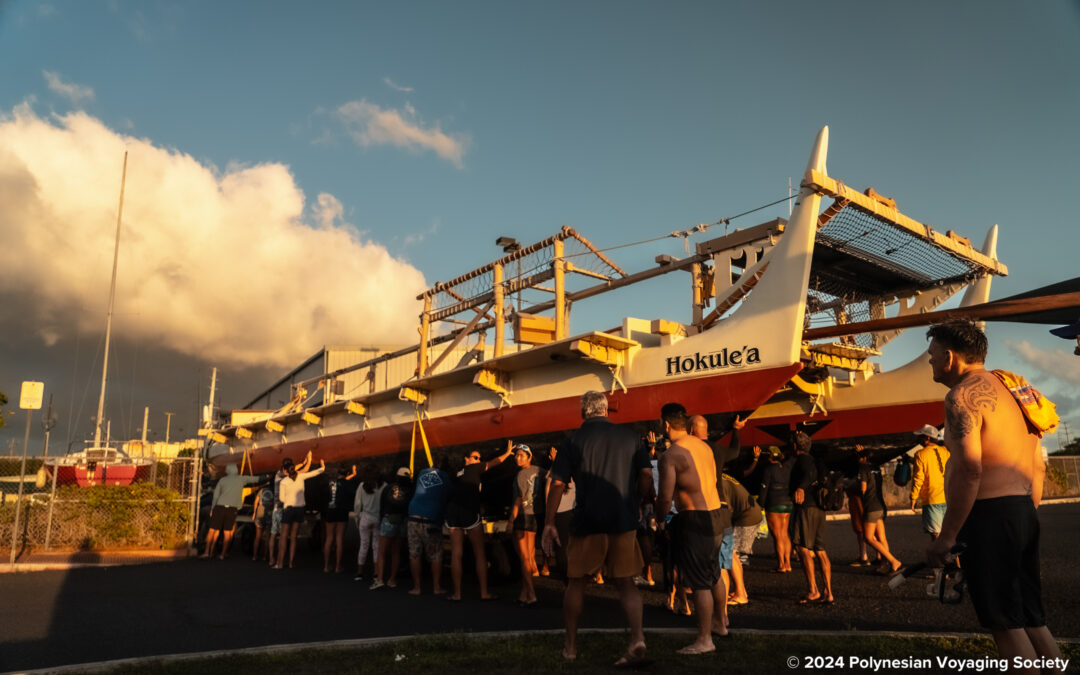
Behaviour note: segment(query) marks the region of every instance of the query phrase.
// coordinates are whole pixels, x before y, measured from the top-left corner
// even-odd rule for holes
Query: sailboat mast
[[[121,229],[124,194],[126,179],[126,167],[128,154],[125,150],[123,163],[122,176],[118,210],[116,234],[114,249],[114,256],[108,304],[101,387],[95,424],[94,447],[100,447],[104,404],[105,400],[107,372],[108,364],[111,333],[111,325],[113,313],[117,272],[118,254]]]

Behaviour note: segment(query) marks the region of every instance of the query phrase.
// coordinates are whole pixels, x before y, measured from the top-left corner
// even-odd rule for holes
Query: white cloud
[[[438,126],[426,128],[418,121],[415,109],[407,104],[403,110],[385,109],[363,100],[349,102],[339,107],[337,112],[351,138],[361,147],[388,145],[404,148],[416,152],[430,150],[459,168],[463,168],[463,159],[469,140],[467,136],[461,134],[447,135]]]
[[[438,231],[440,226],[440,220],[436,218],[426,230],[416,233],[412,233],[405,236],[403,243],[405,246],[409,246],[421,243],[430,236],[434,236]]]
[[[1080,419],[1080,397],[1076,393],[1080,387],[1080,358],[1073,354],[1072,350],[1040,348],[1024,340],[1018,342],[1007,340],[1003,343],[1019,360],[1036,371],[1039,376],[1026,375],[1027,379],[1056,404],[1058,414],[1062,419],[1073,421]]]
[[[1072,352],[1061,349],[1048,350],[1033,345],[1026,340],[1017,341],[1007,340],[1003,342],[1019,359],[1039,372],[1042,376],[1074,387],[1080,384],[1080,357],[1075,356]]]
[[[175,150],[160,148],[148,140],[122,135],[82,111],[44,120],[25,103],[0,118],[0,298],[0,306],[34,307],[19,316],[5,317],[5,326],[48,343],[78,331],[95,334],[101,330],[111,269],[122,156],[129,151],[120,254],[114,335],[146,342],[223,365],[291,367],[324,344],[392,344],[414,341],[419,308],[414,297],[426,286],[419,270],[391,256],[383,246],[361,239],[355,227],[344,221],[345,208],[332,194],[319,194],[310,210],[288,167],[277,163],[229,166],[224,172]]]
[[[317,146],[331,146],[335,145],[335,140],[329,129],[323,129],[320,135],[311,140],[310,143]]]
[[[388,77],[384,77],[383,82],[389,87],[397,91],[407,93],[412,93],[414,90],[414,88],[396,84]]]
[[[344,214],[344,208],[341,202],[331,194],[327,193],[320,193],[316,199],[316,203],[313,208],[315,220],[322,229],[329,229],[342,222]]]
[[[91,87],[62,81],[59,75],[54,72],[45,70],[43,74],[45,78],[49,89],[77,104],[85,100],[92,100],[95,95]]]

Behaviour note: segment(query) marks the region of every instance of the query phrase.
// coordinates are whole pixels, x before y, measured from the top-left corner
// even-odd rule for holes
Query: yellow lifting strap
[[[239,475],[243,475],[245,466],[249,465],[248,464],[248,450],[246,447],[243,452],[241,464],[239,468]]]
[[[409,470],[411,475],[415,477],[415,456],[417,431],[419,428],[419,434],[422,441],[428,463],[431,468],[434,464],[427,438],[422,425],[419,410],[416,410],[416,418],[413,424],[411,441]]]

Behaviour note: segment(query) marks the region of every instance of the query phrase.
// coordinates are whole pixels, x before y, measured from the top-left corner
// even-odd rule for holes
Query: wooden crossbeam
[[[603,363],[610,366],[625,366],[628,347],[621,345],[613,345],[596,342],[586,339],[574,340],[571,345],[571,349],[580,353],[589,359]]]
[[[850,323],[804,330],[803,340],[816,340],[855,334],[922,326],[959,320],[1010,320],[1014,317],[1039,312],[1080,306],[1080,292],[1075,292],[1032,298],[1003,300],[966,307],[885,318],[876,320]]]
[[[509,375],[493,369],[484,368],[477,371],[473,379],[473,384],[496,394],[506,405],[511,405],[509,388]]]

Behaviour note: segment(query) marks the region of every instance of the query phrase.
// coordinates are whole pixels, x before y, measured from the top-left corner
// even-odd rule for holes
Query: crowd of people
[[[826,511],[838,509],[828,497],[829,477],[839,470],[825,465],[806,432],[794,431],[787,446],[741,448],[739,434],[746,422],[736,415],[724,443],[710,435],[706,420],[673,401],[656,412],[663,434],[640,435],[607,419],[607,396],[590,391],[581,398],[582,426],[539,458],[528,445],[508,441],[504,452],[485,460],[479,449],[467,452],[456,468],[447,454],[414,475],[404,466],[385,480],[374,465],[338,469],[322,511],[324,571],[342,572],[342,539],[350,511],[360,539],[355,579],[375,590],[397,586],[403,544],[407,550],[412,594],[422,594],[426,562],[433,593],[460,602],[467,540],[482,600],[495,600],[488,585],[483,492],[487,473],[513,457],[516,464],[505,525],[520,561],[519,605],[529,608],[538,602],[533,577],[550,574],[564,579],[565,659],[572,662],[577,656],[577,629],[589,581],[615,585],[630,628],[630,643],[616,665],[639,663],[646,653],[639,585],[655,589],[654,558],[662,569],[659,584],[670,610],[696,616],[697,636],[679,653],[700,654],[715,651],[714,637],[729,636],[728,608],[751,601],[741,566],[763,527],[771,536],[778,574],[791,573],[794,552],[807,582],[798,604],[833,604],[832,567],[825,540]],[[1025,408],[1005,405],[1010,389],[999,390],[982,366],[986,337],[963,326],[930,330],[934,378],[950,387],[945,432],[927,424],[912,435],[920,441],[910,460],[911,476],[895,482],[908,485],[911,511],[921,506],[923,527],[930,538],[927,560],[939,570],[959,540],[969,547],[961,559],[980,622],[992,631],[1002,653],[1053,656],[1056,646],[1045,627],[1038,587],[1037,522],[1033,520],[1041,482],[1040,466],[1025,456],[1033,430],[1023,426]],[[883,458],[858,445],[836,489],[844,492],[859,554],[852,566],[876,566],[879,575],[896,575],[904,569],[886,539],[885,481],[880,467]],[[288,459],[256,498],[254,560],[260,557],[262,538],[273,568],[293,567],[297,533],[305,511],[304,482],[324,472],[325,464],[314,470],[310,453],[299,466]],[[241,476],[232,468],[217,486],[204,558],[211,555],[220,536],[225,557],[242,488],[261,479]],[[1004,520],[1018,538],[1015,564],[1004,565],[1001,547],[985,543]],[[445,549],[450,548],[450,585],[442,582]],[[998,463],[1014,467],[1008,474],[995,470]]]

